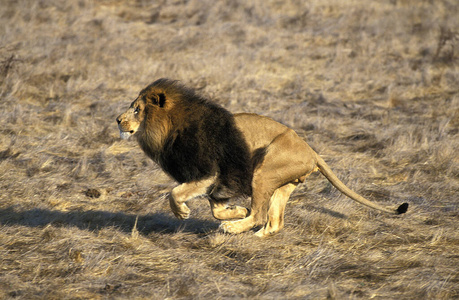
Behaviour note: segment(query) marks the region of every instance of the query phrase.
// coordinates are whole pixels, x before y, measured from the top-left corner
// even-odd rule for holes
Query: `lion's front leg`
[[[172,211],[177,218],[182,220],[184,219],[188,219],[190,215],[190,210],[186,204],[185,205],[186,200],[181,199],[177,197],[174,197],[173,191],[169,197],[169,199],[170,207]]]
[[[185,202],[189,200],[205,194],[207,193],[209,188],[215,181],[215,176],[213,176],[205,179],[182,184],[174,188],[171,192],[169,198],[170,206],[172,211],[177,218],[182,219],[188,219],[190,215],[190,210]]]

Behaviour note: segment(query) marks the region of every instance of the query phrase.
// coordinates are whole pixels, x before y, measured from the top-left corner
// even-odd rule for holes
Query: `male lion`
[[[218,220],[240,219],[221,222],[221,227],[225,232],[236,233],[247,231],[256,226],[264,226],[255,234],[261,237],[276,233],[284,227],[284,210],[290,195],[298,184],[304,181],[309,174],[318,170],[339,190],[347,196],[362,204],[388,213],[401,214],[407,212],[408,204],[404,203],[395,209],[384,208],[364,198],[351,190],[342,183],[318,154],[291,129],[269,118],[253,114],[243,113],[233,115],[220,106],[203,98],[177,82],[169,79],[159,79],[143,89],[127,111],[116,118],[122,140],[134,135],[144,152],[166,172],[180,184],[172,190],[169,198],[172,211],[179,219],[189,219],[190,211],[185,201],[207,194],[213,215]],[[250,210],[241,206],[228,205],[229,198],[243,195],[252,197]]]

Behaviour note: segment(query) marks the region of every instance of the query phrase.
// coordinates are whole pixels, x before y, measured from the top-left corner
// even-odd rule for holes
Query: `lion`
[[[344,185],[320,156],[290,128],[267,117],[249,113],[232,114],[221,106],[197,94],[194,90],[184,86],[177,81],[163,78],[152,83],[142,90],[127,110],[116,118],[122,139],[136,138],[142,150],[168,174],[180,184],[171,190],[169,197],[170,208],[178,219],[188,219],[191,211],[186,204],[188,200],[201,196],[207,196],[213,217],[222,221],[220,227],[224,232],[236,234],[248,231],[256,227],[262,227],[255,234],[261,238],[279,232],[284,226],[284,212],[288,199],[298,184],[303,183],[312,172],[319,171],[341,192],[355,201],[377,210],[393,214],[404,214],[408,208],[408,203],[404,203],[395,209],[383,207],[364,198]],[[241,206],[229,204],[230,198],[241,197],[251,197],[250,209]]]

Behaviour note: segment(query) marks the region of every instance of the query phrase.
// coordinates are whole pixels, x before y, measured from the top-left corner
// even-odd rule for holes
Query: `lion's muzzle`
[[[120,138],[124,140],[128,139],[136,132],[129,127],[131,127],[129,123],[130,122],[123,121],[122,115],[120,115],[120,116],[116,118],[117,124],[118,122],[118,127],[120,131]]]

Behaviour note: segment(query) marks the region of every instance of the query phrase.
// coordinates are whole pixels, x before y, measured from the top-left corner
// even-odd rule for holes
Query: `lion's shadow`
[[[0,225],[19,225],[33,227],[44,227],[48,225],[59,226],[73,226],[83,230],[97,231],[109,227],[114,227],[125,232],[131,232],[135,225],[137,218],[137,223],[136,227],[139,233],[146,235],[154,232],[159,233],[164,233],[187,232],[199,234],[204,233],[218,229],[219,222],[200,219],[190,219],[182,221],[162,212],[143,215],[139,215],[124,213],[116,213],[104,211],[80,211],[64,212],[55,210],[41,209],[19,210],[12,207],[8,207],[0,210]]]

